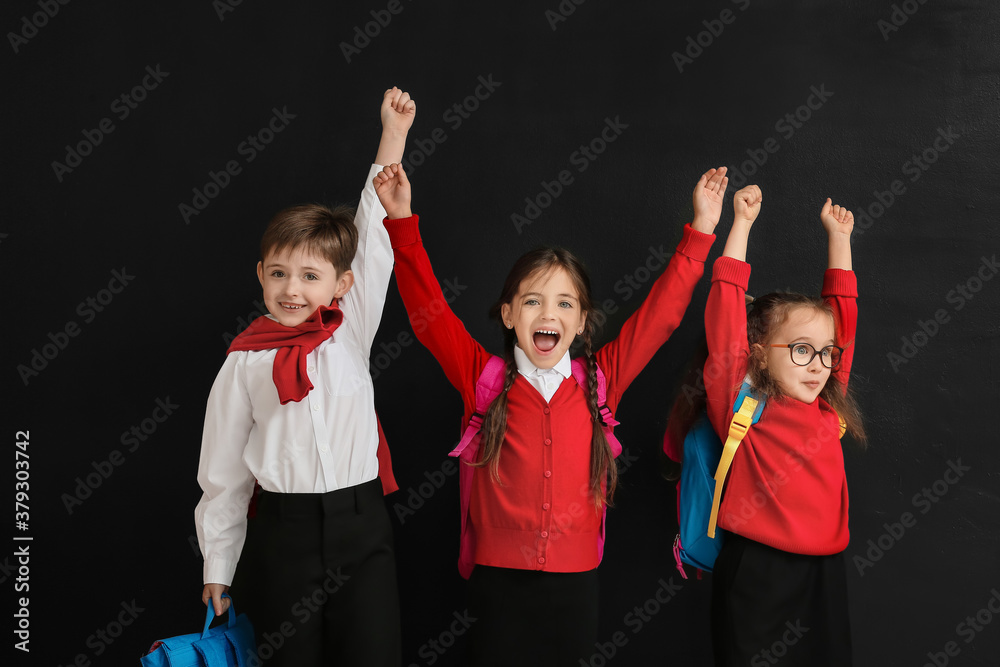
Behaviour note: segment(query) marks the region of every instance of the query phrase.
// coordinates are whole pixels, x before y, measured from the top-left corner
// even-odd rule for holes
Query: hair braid
[[[587,365],[588,387],[588,406],[591,414],[592,424],[591,453],[591,476],[590,485],[595,501],[595,508],[599,513],[606,505],[611,506],[615,489],[617,485],[618,472],[612,451],[604,432],[599,410],[597,368],[596,361],[592,352],[592,326],[589,317],[581,336],[583,343],[583,354]]]
[[[505,436],[507,420],[508,393],[516,378],[517,370],[513,352],[514,342],[514,334],[509,330],[505,330],[504,352],[505,368],[504,385],[500,394],[493,400],[484,416],[482,430],[482,453],[478,462],[471,464],[476,467],[488,466],[491,475],[497,483],[501,483],[499,472],[499,461],[501,447]]]

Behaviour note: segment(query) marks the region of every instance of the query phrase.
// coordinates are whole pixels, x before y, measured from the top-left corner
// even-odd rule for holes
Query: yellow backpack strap
[[[736,452],[739,446],[753,422],[753,416],[758,404],[758,400],[746,395],[739,410],[735,412],[731,421],[727,440],[724,445],[720,461],[714,477],[715,485],[712,508],[707,531],[708,538],[714,538],[716,529],[718,515],[724,483]]]

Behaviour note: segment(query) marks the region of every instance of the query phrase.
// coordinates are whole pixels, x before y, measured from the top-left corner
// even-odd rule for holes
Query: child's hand
[[[215,583],[209,583],[204,586],[202,600],[205,605],[213,604],[215,615],[219,616],[229,609],[231,599],[222,599],[221,596],[229,591],[229,586]]]
[[[831,199],[827,198],[822,208],[820,215],[822,223],[828,234],[840,233],[848,236],[852,233],[854,224],[854,217],[852,212],[845,207],[838,205],[833,205]]]
[[[389,219],[396,219],[410,217],[411,213],[410,205],[411,201],[411,188],[402,166],[398,162],[387,166],[374,177],[373,181],[377,196],[385,209]]]
[[[381,120],[384,131],[400,133],[405,135],[409,131],[415,116],[415,101],[411,99],[409,93],[405,92],[394,86],[385,92],[381,108]]]
[[[728,185],[728,179],[725,175],[728,167],[723,167],[710,169],[702,175],[695,188],[693,194],[694,220],[691,225],[693,229],[708,234],[712,234],[721,216],[723,196]]]
[[[749,185],[736,192],[734,196],[734,205],[735,217],[734,224],[742,222],[748,226],[752,225],[759,214],[762,202],[762,193],[760,189],[757,185]]]

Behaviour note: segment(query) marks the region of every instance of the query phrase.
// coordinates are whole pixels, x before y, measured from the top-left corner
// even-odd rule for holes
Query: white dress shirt
[[[520,347],[515,343],[514,350],[514,358],[519,373],[526,378],[531,385],[542,395],[546,402],[550,401],[553,395],[557,391],[563,380],[572,377],[572,365],[568,350],[558,362],[551,369],[540,369],[534,365]]]
[[[378,439],[369,362],[370,349],[381,318],[394,260],[388,235],[381,221],[386,215],[376,195],[371,181],[382,167],[372,165],[354,218],[359,234],[358,251],[352,263],[355,284],[339,303],[345,317],[332,336],[307,355],[307,373],[314,387],[302,401],[281,405],[271,373],[276,350],[230,352],[212,387],[207,406],[198,476],[204,494],[195,511],[198,538],[205,559],[204,583],[231,584],[246,535],[246,513],[255,478],[266,491],[288,493],[323,493],[371,481],[378,477],[377,447]]]

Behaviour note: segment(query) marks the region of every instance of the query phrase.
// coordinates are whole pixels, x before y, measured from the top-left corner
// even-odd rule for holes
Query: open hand
[[[691,226],[698,231],[709,234],[713,233],[721,215],[723,198],[728,184],[728,179],[725,175],[728,167],[711,168],[701,176],[693,192],[694,221]]]

